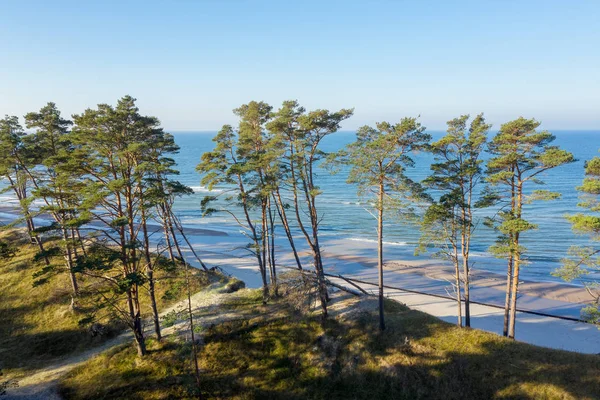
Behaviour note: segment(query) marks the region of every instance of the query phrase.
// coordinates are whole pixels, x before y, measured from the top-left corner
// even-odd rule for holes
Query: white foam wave
[[[203,217],[199,218],[189,217],[183,217],[182,220],[185,224],[199,225],[216,224],[224,223],[225,224],[230,223],[231,221],[225,218],[217,217]]]
[[[385,245],[398,246],[406,246],[409,244],[406,242],[399,242],[383,241],[384,246]],[[378,243],[378,241],[376,240],[371,239],[355,238],[349,238],[348,240],[363,242],[372,243]]]
[[[493,255],[491,253],[487,252],[470,252],[469,255],[469,257],[493,257]]]
[[[211,190],[204,186],[190,186],[191,189],[196,193],[218,193],[223,192],[223,190],[214,188]]]
[[[0,206],[1,204],[12,203],[18,203],[18,200],[15,198],[17,197],[9,196],[0,196]]]

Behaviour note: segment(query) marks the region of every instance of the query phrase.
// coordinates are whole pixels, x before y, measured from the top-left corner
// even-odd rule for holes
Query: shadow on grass
[[[481,331],[459,328],[417,311],[395,304],[386,304],[388,329],[378,332],[376,314],[364,313],[347,320],[330,319],[322,323],[318,316],[310,317],[288,308],[283,317],[279,314],[262,315],[212,326],[205,331],[204,344],[199,355],[201,371],[201,391],[205,398],[240,399],[457,399],[520,398],[600,398],[600,357],[545,349],[512,341]],[[95,398],[99,399],[194,398],[198,393],[190,367],[191,343],[166,341],[161,344],[151,343],[149,357],[142,360],[136,358],[134,349],[130,347],[110,352],[74,371],[62,382],[61,391],[66,399]]]
[[[102,336],[92,336],[86,329],[65,329],[58,331],[48,331],[36,333],[14,333],[9,336],[4,336],[2,342],[3,350],[0,354],[0,367],[8,369],[19,368],[27,371],[36,369],[48,362],[60,357],[64,357],[102,344],[108,340],[118,335],[122,330],[115,326],[107,326]],[[11,349],[19,349],[18,353],[11,351]],[[20,346],[19,343],[27,343],[27,346]]]

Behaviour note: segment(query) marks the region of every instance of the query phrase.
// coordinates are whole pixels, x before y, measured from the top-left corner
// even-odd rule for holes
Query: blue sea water
[[[523,278],[537,281],[558,280],[551,276],[571,245],[586,245],[590,243],[587,237],[574,234],[564,215],[578,211],[578,194],[574,189],[582,182],[585,161],[597,155],[600,147],[600,131],[553,131],[556,136],[555,144],[573,153],[578,161],[547,172],[541,178],[546,184],[539,188],[560,192],[562,196],[558,200],[528,204],[525,213],[525,218],[538,225],[538,229],[524,234],[523,243],[527,248],[529,263],[523,270]],[[370,242],[375,239],[375,220],[368,211],[368,205],[356,195],[356,187],[347,183],[345,170],[333,176],[324,170],[318,170],[318,181],[323,193],[318,199],[318,207],[323,216],[321,231],[323,246],[327,250],[327,240],[342,239]],[[194,170],[202,154],[213,148],[212,138],[216,132],[178,132],[173,135],[181,150],[175,157],[180,173],[179,179],[195,191],[194,195],[179,199],[174,208],[186,226],[196,226],[238,233],[239,228],[226,213],[203,217],[200,210],[200,201],[208,192],[200,183],[201,176]],[[387,259],[400,259],[412,256],[419,237],[419,229],[390,215],[384,226]],[[500,273],[505,272],[505,261],[494,258],[487,251],[498,234],[480,224],[473,240],[473,260],[477,269]],[[326,151],[338,150],[355,139],[354,132],[338,132],[325,139],[322,149]],[[422,179],[430,173],[429,167],[434,158],[431,154],[421,153],[413,155],[417,165],[408,173],[415,179]],[[493,213],[492,209],[477,212],[479,217]],[[434,139],[442,136],[444,132],[430,132]],[[218,194],[220,189],[211,194]]]

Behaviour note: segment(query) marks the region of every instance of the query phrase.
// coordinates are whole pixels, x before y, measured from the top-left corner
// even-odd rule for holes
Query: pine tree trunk
[[[290,170],[292,178],[292,191],[294,203],[294,209],[298,225],[304,236],[313,254],[313,259],[320,301],[323,312],[322,319],[328,318],[327,305],[329,298],[327,290],[323,268],[320,247],[318,240],[318,219],[316,212],[313,196],[312,199],[308,185],[307,180],[312,174],[307,170],[306,166],[307,160],[302,161],[304,165],[298,165],[300,170],[297,175],[295,172],[295,162],[293,157],[294,151],[294,145],[290,143],[291,156],[290,161]],[[300,214],[300,209],[298,195],[299,190],[298,186],[299,181],[302,185],[301,189],[305,199],[311,223],[312,233],[309,233],[303,223]]]
[[[520,262],[518,254],[515,258],[513,273],[511,292],[511,302],[510,315],[508,335],[509,338],[514,339],[515,337],[516,311],[519,276]],[[516,240],[518,241],[518,237]]]
[[[303,270],[301,263],[294,241],[289,224],[289,223],[278,188],[273,196],[274,197],[277,211],[283,226],[295,259],[297,265],[299,270]]]
[[[463,207],[463,218],[461,230],[461,250],[463,265],[463,278],[462,276],[465,308],[465,325],[467,328],[471,328],[471,300],[470,293],[471,285],[469,276],[471,272],[469,267],[469,263],[470,231],[470,223],[471,219],[469,215],[469,221],[466,220],[466,213]],[[460,280],[457,283],[460,293]],[[470,198],[469,203],[470,205]]]
[[[173,244],[174,244],[180,259],[183,263],[187,263],[186,262],[185,258],[181,250],[171,219],[169,217],[169,228],[171,235],[173,239]]]
[[[48,256],[45,251],[42,240],[35,232],[35,225],[30,213],[28,206],[23,202],[27,199],[27,195],[26,184],[22,185],[20,191],[15,185],[15,183],[9,174],[7,177],[19,201],[24,217],[25,217],[28,233],[33,244],[37,245],[40,252],[43,256],[46,267],[50,265],[50,261]]]
[[[75,261],[77,261],[79,257],[77,247],[79,247],[74,245],[73,246],[72,250]],[[75,231],[72,227],[72,229],[70,229],[70,237],[73,243],[74,244],[76,241],[75,236]]]
[[[503,336],[508,337],[509,321],[511,298],[512,279],[513,271],[513,260],[512,255],[509,258],[507,268],[507,277],[505,298],[504,317],[503,332]]]
[[[29,216],[26,217],[27,222],[27,226],[29,233],[30,237],[37,246],[39,250],[40,254],[42,254],[46,266],[50,266],[50,261],[48,255],[47,255],[42,241],[39,235],[35,234],[35,227],[33,219]]]
[[[167,210],[165,205],[161,203],[160,207],[161,217],[163,224],[162,223],[163,228],[163,232],[169,255],[170,260],[175,266],[175,259],[172,246],[170,234],[168,226]]]
[[[379,327],[381,331],[385,330],[384,307],[384,298],[383,275],[383,202],[384,190],[383,183],[380,181],[379,190],[378,219],[378,226],[377,230],[378,236],[378,276],[379,298]]]
[[[459,264],[455,263],[455,283],[456,289],[457,311],[457,326],[462,327],[462,306],[461,293],[460,274],[459,270],[458,265]]]
[[[465,327],[471,327],[470,320],[470,276],[469,278],[470,271],[468,263],[468,253],[463,254],[463,278],[464,298],[465,320]]]
[[[155,281],[153,275],[153,265],[150,250],[150,245],[147,227],[145,211],[142,207],[141,216],[142,222],[142,230],[144,242],[144,255],[146,263],[146,271],[147,275],[153,320],[156,335],[159,342],[162,338],[160,324],[155,292]]]
[[[84,256],[87,256],[87,252],[85,246],[85,244],[81,236],[81,233],[79,228],[75,228],[76,235],[80,244],[80,247]]]
[[[191,289],[189,273],[189,267],[186,262],[185,267],[185,275],[187,291],[187,306],[188,316],[190,327],[190,334],[192,342],[192,360],[194,367],[196,382],[199,391],[201,387],[200,374],[197,353],[197,345],[195,337],[195,332],[193,316],[192,308],[191,293]],[[202,397],[200,394],[200,398]]]
[[[517,302],[521,256],[519,246],[520,235],[518,232],[514,234],[514,248],[516,249],[516,253],[514,259],[513,277],[511,291],[511,312],[510,317],[508,337],[514,340],[515,336],[516,324]],[[518,177],[517,192],[517,198],[516,217],[520,219],[522,216],[523,192],[521,177]]]
[[[134,283],[132,288],[129,289],[131,305],[131,314],[133,325],[134,334],[136,341],[139,356],[144,356],[146,353],[145,339],[142,325],[140,304],[139,301],[139,288],[137,283]],[[126,187],[125,191],[127,216],[128,222],[129,236],[127,244],[132,243],[137,239],[134,212],[134,195],[132,187]],[[131,265],[131,272],[139,273],[139,261],[137,252],[135,246],[131,246],[128,260]]]
[[[319,284],[321,303],[323,310],[323,317],[326,318],[328,314],[327,311],[327,304],[330,300],[326,284],[321,250],[318,238],[318,224],[319,224],[317,212],[315,204],[315,197],[311,195],[309,195],[307,191],[308,203],[310,213],[312,232],[314,246],[312,247],[315,254],[317,275]]]
[[[318,222],[316,216],[316,210],[312,207],[311,216],[313,236],[313,243],[314,241],[313,251],[315,255],[315,265],[317,276],[321,306],[323,310],[323,318],[326,318],[328,316],[327,305],[329,298],[324,272],[323,264],[322,259],[322,255],[319,244],[318,239]]]
[[[194,257],[200,264],[204,271],[208,271],[208,267],[206,265],[198,255],[192,245],[188,239],[182,226],[179,220],[176,216],[172,214],[172,211],[170,211],[172,220],[174,221],[175,226],[180,234],[183,238]]]
[[[452,262],[454,265],[454,288],[456,295],[456,319],[457,317],[456,325],[462,329],[462,302],[461,295],[460,272],[460,268],[458,262],[458,252],[457,233],[456,210],[454,207],[452,210],[452,223],[451,228],[450,242],[452,246]],[[462,239],[462,228],[461,230],[461,255],[464,248],[464,245]]]
[[[275,297],[279,296],[278,290],[277,273],[276,269],[275,250],[274,220],[273,213],[271,207],[271,202],[269,198],[269,207],[268,211],[269,221],[269,247],[268,245],[271,270],[271,276],[270,276],[273,293]]]
[[[71,300],[71,304],[70,306],[73,310],[76,306],[76,299],[79,295],[79,289],[78,284],[73,268],[73,260],[70,246],[68,242],[69,238],[66,228],[63,228],[62,231],[63,237],[63,241],[65,245],[65,251],[64,256],[66,263],[71,285],[72,289]]]
[[[325,279],[322,267],[316,267],[316,271],[317,281],[318,286],[319,298],[323,314],[322,315],[323,320],[327,318],[328,314],[328,310],[327,305],[328,301],[327,290]],[[320,258],[320,252],[314,251],[314,262],[316,266],[322,265]]]
[[[138,294],[137,289],[130,289],[127,291],[128,297],[128,304],[130,313],[132,328],[134,335],[135,342],[138,356],[142,357],[146,355],[147,352],[145,343],[145,339],[142,324],[140,312],[139,302],[137,300]]]
[[[263,286],[263,304],[267,304],[266,303],[269,297],[269,290],[267,278],[267,270],[266,272],[267,264],[271,260],[267,258],[266,248],[267,246],[267,238],[268,232],[266,212],[266,205],[264,201],[261,208],[262,213],[261,230],[260,244],[256,250],[261,254],[262,262],[263,263],[259,263],[260,270]]]
[[[170,261],[174,264],[175,264],[175,258],[173,253],[172,242],[171,244],[170,234],[166,222],[163,226],[164,234]]]
[[[514,267],[513,263],[514,261],[514,257],[513,250],[511,250],[509,256],[507,268],[507,274],[506,295],[505,300],[504,315],[503,336],[507,337],[509,330],[510,309],[512,302],[512,289],[513,271]],[[515,169],[513,166],[511,169],[512,174],[510,186],[511,188],[511,213],[515,212],[516,203],[515,192],[515,176],[514,178]],[[513,242],[513,235],[509,233],[509,242],[512,246]]]
[[[265,265],[266,261],[261,254],[261,238],[257,235],[256,227],[252,221],[249,212],[249,207],[247,201],[247,195],[244,188],[242,175],[237,174],[238,181],[238,185],[240,192],[242,207],[248,227],[252,234],[252,239],[254,243],[256,256],[263,285],[263,304],[266,304],[268,297],[268,285],[266,275],[266,267]],[[263,209],[263,222],[264,220],[264,206]]]

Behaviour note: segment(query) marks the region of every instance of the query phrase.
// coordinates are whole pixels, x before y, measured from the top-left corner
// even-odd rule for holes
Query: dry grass
[[[125,327],[110,316],[108,309],[101,313],[100,319],[105,328],[103,335],[92,336],[88,330],[90,325],[80,325],[80,320],[86,316],[85,304],[90,302],[91,294],[84,289],[89,286],[102,284],[92,278],[78,277],[82,290],[81,309],[77,311],[70,311],[70,285],[66,274],[58,274],[42,285],[33,287],[33,274],[43,266],[43,262],[34,260],[36,249],[17,231],[1,233],[0,239],[11,243],[17,250],[15,256],[7,260],[0,260],[0,367],[6,376],[21,375],[50,363],[57,357],[64,357],[100,344],[121,332]],[[164,308],[182,298],[185,294],[181,272],[157,272],[158,281],[156,286],[159,309]],[[205,274],[195,274],[194,289],[199,290],[208,283]],[[141,295],[143,309],[148,317],[150,312],[148,295],[144,291]]]
[[[369,306],[362,312],[344,312],[343,308],[361,307],[361,302],[349,301],[336,304],[337,310],[344,318],[332,318],[321,325],[319,316],[299,312],[284,299],[262,306],[260,296],[250,294],[246,299],[224,306],[252,310],[246,319],[228,322],[212,327],[205,332],[204,345],[200,353],[202,376],[201,392],[207,398],[258,399],[276,398],[345,399],[471,399],[506,398],[551,399],[595,399],[600,397],[600,357],[546,349],[512,341],[481,331],[457,328],[428,315],[407,308],[395,302],[386,303],[388,329],[382,333],[377,330],[376,315]],[[62,394],[68,399],[147,399],[192,398],[198,395],[190,369],[190,344],[174,338],[161,344],[152,343],[150,356],[143,360],[137,359],[133,348],[123,347],[102,355],[71,372],[61,383]]]

